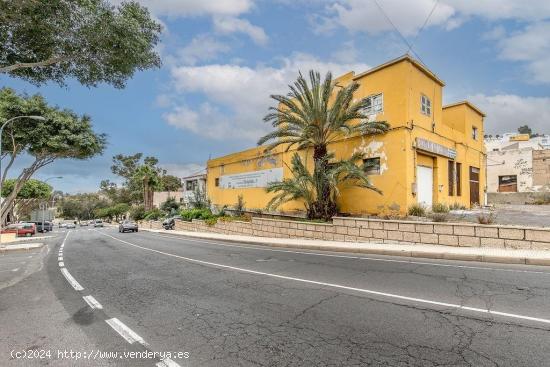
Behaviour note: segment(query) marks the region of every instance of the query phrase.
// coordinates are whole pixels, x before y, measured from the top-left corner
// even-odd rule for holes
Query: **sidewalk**
[[[23,243],[19,244],[3,244],[0,248],[0,253],[2,253],[14,251],[24,251],[41,248],[44,244],[42,243]]]
[[[220,240],[237,243],[286,248],[308,250],[370,254],[453,260],[516,264],[541,265],[550,266],[550,251],[536,250],[525,250],[503,249],[480,247],[458,247],[435,245],[412,245],[373,243],[357,243],[330,241],[260,237],[236,235],[229,235],[201,232],[189,232],[185,231],[148,229],[142,228],[141,230],[159,233],[166,233],[189,237],[213,240]]]

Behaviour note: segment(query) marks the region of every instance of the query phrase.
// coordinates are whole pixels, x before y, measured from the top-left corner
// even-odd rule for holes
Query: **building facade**
[[[182,202],[183,206],[187,208],[190,207],[195,195],[206,195],[206,178],[207,176],[205,172],[200,172],[193,175],[182,178],[183,187]]]
[[[513,134],[509,133],[497,138],[489,138],[485,140],[487,155],[487,176],[489,193],[505,193],[550,191],[550,136],[539,136],[532,138],[524,134]]]
[[[387,121],[391,128],[385,135],[344,137],[328,146],[337,159],[348,158],[355,152],[361,152],[373,167],[368,173],[372,182],[383,194],[360,188],[342,187],[338,204],[340,212],[356,215],[396,213],[405,214],[410,206],[417,203],[430,207],[433,203],[458,204],[469,207],[484,202],[485,176],[485,154],[483,142],[483,113],[470,103],[465,101],[446,106],[442,106],[443,83],[437,76],[414,59],[407,55],[359,74],[350,72],[336,79],[340,86],[355,82],[360,86],[356,93],[356,98],[368,97],[371,101],[371,108],[367,111],[370,119]],[[242,194],[247,209],[263,209],[272,197],[264,191],[268,182],[281,180],[291,177],[290,160],[295,150],[285,151],[283,146],[265,154],[265,147],[256,147],[248,150],[209,160],[207,166],[207,188],[210,200],[217,206],[234,205]],[[299,202],[290,202],[279,208],[282,213],[293,213],[303,211],[303,204]],[[312,153],[300,152],[310,162]]]

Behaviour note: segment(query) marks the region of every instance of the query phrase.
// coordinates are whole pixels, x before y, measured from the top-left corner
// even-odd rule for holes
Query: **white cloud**
[[[330,70],[336,76],[352,70],[361,72],[369,68],[366,64],[358,63],[326,62],[305,54],[296,54],[288,58],[282,59],[280,67],[264,66],[251,67],[228,64],[216,64],[200,66],[181,66],[172,68],[172,75],[175,92],[184,93],[196,93],[205,97],[209,102],[194,108],[187,105],[177,107],[163,116],[168,123],[183,129],[188,130],[200,135],[215,139],[236,139],[254,142],[270,128],[261,120],[274,102],[269,95],[286,93],[288,89],[287,85],[295,80],[299,71],[306,73],[312,68],[323,73]]]
[[[437,4],[427,26],[439,25],[449,30],[459,26],[470,17],[481,17],[491,21],[513,19],[531,22],[547,19],[550,15],[550,1],[530,0],[441,0]],[[353,32],[367,32],[373,34],[388,31],[393,31],[393,27],[383,14],[374,1],[356,0],[338,0],[325,8],[327,16],[312,16],[316,21],[316,31],[323,31],[331,30],[337,27],[343,27]],[[436,0],[378,0],[378,3],[396,26],[405,36],[414,36],[417,32],[434,6]]]
[[[184,64],[193,65],[200,61],[210,61],[216,58],[220,54],[230,52],[230,47],[226,44],[219,41],[208,35],[199,35],[193,38],[189,44],[177,52],[178,56]]]
[[[478,94],[467,97],[468,99],[486,113],[485,128],[487,134],[499,134],[516,131],[519,126],[526,124],[530,126],[534,132],[543,133],[550,133],[550,97],[526,97],[509,94],[503,94],[490,96],[482,94]]]
[[[166,169],[168,174],[173,175],[179,177],[185,177],[199,173],[205,171],[205,164],[193,163],[186,163],[182,164],[176,163],[167,163],[159,165],[163,168]]]
[[[261,45],[265,45],[268,41],[268,37],[262,28],[251,24],[248,20],[241,19],[234,17],[214,17],[214,27],[216,31],[224,34],[239,33],[243,33],[247,35],[256,43]]]
[[[146,7],[154,14],[158,16],[177,17],[197,16],[206,15],[228,15],[233,16],[242,14],[248,12],[254,5],[254,0],[138,0],[139,3]],[[111,0],[111,2],[116,4],[122,2],[122,0]]]
[[[342,26],[353,32],[367,32],[373,34],[388,31],[393,31],[393,27],[384,16],[374,1],[354,0],[340,0],[327,7],[330,16],[323,19],[320,30],[329,30],[337,26]],[[379,0],[380,5],[389,16],[392,21],[403,34],[407,36],[415,35],[434,6],[436,0],[417,0],[413,1],[405,0],[387,0],[383,1]],[[436,8],[430,19],[429,25],[441,25],[448,21],[455,12],[453,8],[447,4],[439,3]]]
[[[520,32],[507,36],[502,36],[498,44],[501,51],[499,56],[504,59],[515,61],[522,61],[527,63],[527,67],[533,82],[546,83],[550,83],[550,68],[548,64],[550,57],[550,44],[549,40],[550,30],[550,22],[540,22],[528,26]]]

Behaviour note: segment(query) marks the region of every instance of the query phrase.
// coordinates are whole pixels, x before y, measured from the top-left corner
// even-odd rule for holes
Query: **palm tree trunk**
[[[313,216],[313,218],[319,219],[330,220],[336,213],[336,203],[332,202],[329,182],[328,181],[326,175],[328,168],[327,146],[325,145],[314,146],[313,158],[314,162],[314,176],[316,177],[317,191],[317,200],[312,207],[312,213],[308,213],[308,216]]]

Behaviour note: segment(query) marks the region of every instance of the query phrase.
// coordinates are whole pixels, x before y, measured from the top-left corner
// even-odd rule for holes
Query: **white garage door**
[[[429,167],[421,166],[417,166],[417,199],[419,203],[427,207],[431,208],[432,204],[433,196],[433,168]]]

